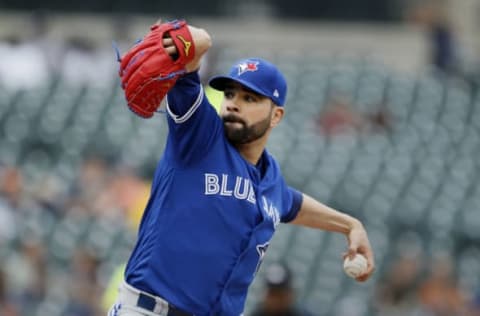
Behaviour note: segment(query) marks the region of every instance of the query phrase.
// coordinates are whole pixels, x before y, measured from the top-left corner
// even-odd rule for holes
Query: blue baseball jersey
[[[223,122],[205,96],[197,73],[191,73],[181,78],[167,96],[167,117],[169,129],[167,143],[162,157],[158,164],[153,181],[151,194],[139,228],[138,240],[126,267],[125,278],[127,283],[139,289],[162,297],[174,305],[197,316],[217,315],[226,316],[239,316],[243,311],[248,288],[252,282],[277,226],[281,222],[289,222],[296,217],[302,201],[302,194],[285,184],[277,163],[265,149],[257,166],[245,160],[224,135]]]

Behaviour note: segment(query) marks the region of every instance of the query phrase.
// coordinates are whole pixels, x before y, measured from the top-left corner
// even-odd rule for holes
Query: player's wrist
[[[190,72],[187,72],[179,77],[176,84],[177,84],[180,82],[186,81],[188,80],[192,80],[195,82],[200,82],[200,77],[198,69],[197,69]]]
[[[349,216],[349,221],[347,227],[348,225],[348,230],[347,234],[348,234],[355,230],[359,229],[363,229],[363,224],[357,219],[353,217]]]
[[[212,45],[212,41],[210,35],[206,30],[188,25],[189,31],[190,31],[195,48],[195,55],[194,59],[190,62],[186,64],[185,69],[188,72],[193,72],[199,70],[201,64],[201,60],[208,50]]]

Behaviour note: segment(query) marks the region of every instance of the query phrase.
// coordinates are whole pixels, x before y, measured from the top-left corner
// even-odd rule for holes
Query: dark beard
[[[271,120],[271,115],[268,115],[268,117],[261,121],[256,123],[249,126],[242,120],[238,118],[233,115],[227,115],[223,117],[225,134],[228,140],[233,144],[244,144],[249,143],[258,139],[265,135],[268,130],[270,126]],[[234,128],[227,126],[226,122],[238,122],[243,126],[240,128]]]

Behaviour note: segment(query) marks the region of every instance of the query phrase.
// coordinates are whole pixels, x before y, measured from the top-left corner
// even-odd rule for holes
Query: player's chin
[[[239,122],[224,122],[224,128],[225,132],[227,135],[228,136],[235,138],[241,137],[245,133],[243,124]]]
[[[239,128],[225,128],[225,134],[227,138],[231,143],[236,144],[242,144],[246,142],[246,138],[243,129]]]

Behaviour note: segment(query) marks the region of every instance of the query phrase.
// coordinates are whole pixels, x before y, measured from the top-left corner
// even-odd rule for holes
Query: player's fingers
[[[167,46],[169,47],[165,47],[165,49],[170,56],[177,54],[177,48],[174,46]]]
[[[351,243],[349,246],[349,247],[346,253],[346,257],[350,257],[348,258],[353,259],[356,255],[358,251],[357,246],[355,244]]]
[[[162,19],[160,17],[156,22],[156,23],[154,24],[159,25],[162,23]]]
[[[163,37],[162,42],[164,47],[174,46],[174,42],[172,38],[168,37],[164,38]]]
[[[376,268],[372,265],[367,265],[367,271],[361,275],[356,278],[357,281],[362,282],[363,282],[369,279],[373,273],[375,269]]]
[[[375,266],[375,261],[373,252],[371,247],[368,243],[368,246],[364,249],[363,253],[367,260],[368,266],[368,267],[373,269]]]
[[[367,263],[367,270],[362,274],[355,278],[357,282],[364,282],[368,280],[371,276],[373,273],[375,268],[373,264],[372,266],[368,260]]]
[[[357,251],[352,248],[349,248],[347,251],[342,254],[343,259],[345,260],[347,258],[353,259],[355,256],[357,252]]]
[[[367,256],[367,272],[365,272],[369,275],[370,275],[374,272],[375,268],[375,263],[373,259],[374,258],[368,258]]]
[[[356,278],[356,281],[360,282],[364,282],[368,280],[370,276],[371,275],[366,273]]]
[[[363,275],[359,276],[359,281],[364,281],[368,279],[373,273],[375,269],[375,263],[373,254],[371,250],[372,249],[367,249],[363,254],[367,260],[367,269],[365,273]]]

